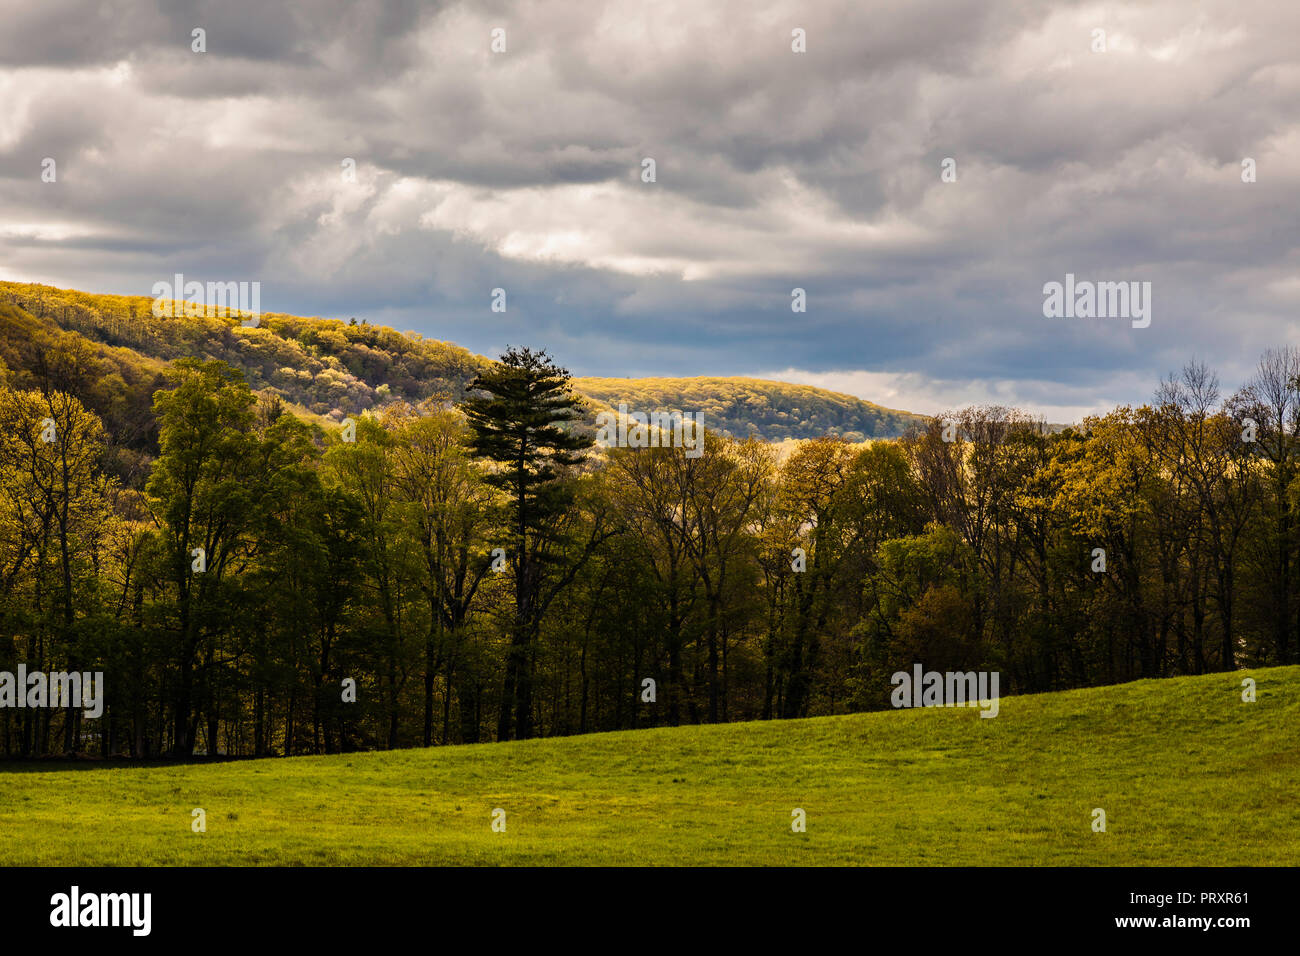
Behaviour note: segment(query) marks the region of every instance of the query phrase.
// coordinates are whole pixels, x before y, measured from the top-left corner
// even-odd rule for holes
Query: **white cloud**
[[[854,370],[815,372],[792,368],[754,373],[756,377],[814,386],[851,395],[887,407],[929,415],[934,415],[972,405],[999,405],[1018,408],[1054,423],[1080,422],[1087,415],[1104,413],[1122,402],[1122,396],[1144,385],[1121,376],[1109,383],[1065,388],[1056,382],[1027,379],[937,379],[918,372],[877,372]]]

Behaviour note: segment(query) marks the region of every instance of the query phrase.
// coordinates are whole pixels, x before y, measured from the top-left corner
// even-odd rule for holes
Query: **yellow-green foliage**
[[[335,419],[370,408],[390,396],[418,401],[438,393],[456,397],[488,361],[456,345],[403,334],[389,328],[333,319],[308,318],[263,312],[257,327],[244,327],[237,314],[191,315],[155,316],[151,297],[97,295],[30,284],[0,283],[0,304],[7,302],[34,317],[41,326],[64,330],[98,344],[117,346],[139,364],[165,363],[184,356],[222,360],[241,370],[252,389],[279,396],[283,402]],[[387,384],[389,390],[381,396],[378,387]]]
[[[605,408],[615,408],[625,402],[629,411],[675,410],[685,412],[702,412],[705,427],[741,438],[752,436],[771,442],[838,434],[851,442],[902,435],[910,426],[922,424],[921,416],[872,404],[856,397],[811,386],[740,377],[703,377],[695,378],[577,378],[573,386]]]
[[[93,294],[33,284],[0,282],[0,360],[13,369],[29,369],[32,336],[68,334],[85,340],[115,364],[129,380],[152,380],[169,362],[184,356],[223,360],[242,371],[252,390],[278,396],[293,411],[332,422],[397,398],[416,402],[437,394],[459,399],[467,383],[490,361],[456,345],[360,321],[303,317],[263,312],[258,327],[243,327],[237,314],[185,315],[179,303],[174,316],[154,316],[151,297]],[[677,409],[704,412],[704,426],[742,438],[752,435],[771,442],[836,434],[852,442],[899,435],[921,418],[816,387],[734,377],[679,379],[575,379],[575,388],[600,408],[626,401],[633,410]],[[138,411],[147,411],[147,401],[132,400]],[[103,417],[104,409],[91,400],[88,405]]]

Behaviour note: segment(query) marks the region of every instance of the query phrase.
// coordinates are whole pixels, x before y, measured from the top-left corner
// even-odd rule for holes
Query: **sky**
[[[508,345],[544,347],[577,376],[748,375],[818,385],[927,415],[970,403],[1010,404],[1059,422],[1150,398],[1159,382],[1192,360],[1211,363],[1227,390],[1246,382],[1264,349],[1297,342],[1300,309],[1300,5],[1294,0],[1163,0],[1117,3],[968,0],[888,2],[395,2],[328,0],[181,2],[0,0],[0,279],[142,296],[178,272],[195,281],[260,281],[262,310],[369,320],[497,355]],[[1149,326],[1121,317],[1045,316],[1046,284],[1132,281],[1150,290]],[[492,311],[493,289],[505,290],[505,312]]]

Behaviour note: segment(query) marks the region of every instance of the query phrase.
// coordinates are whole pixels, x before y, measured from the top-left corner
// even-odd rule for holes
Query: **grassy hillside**
[[[0,864],[499,864],[1300,865],[1300,746],[1300,666],[1004,699],[996,719],[980,719],[974,709],[929,709],[775,722],[650,730],[454,748],[167,767],[34,766],[0,769]],[[1242,703],[1240,683],[1247,673],[1258,680],[1258,701]],[[492,833],[489,816],[497,806],[506,810],[507,832]],[[807,811],[807,833],[791,833],[791,809]],[[191,809],[207,813],[207,833],[191,833]],[[1107,811],[1107,833],[1091,831],[1092,810]]]
[[[896,437],[924,420],[921,416],[876,405],[852,396],[810,386],[739,377],[701,377],[693,378],[576,378],[575,388],[608,408],[625,401],[630,411],[676,410],[686,412],[703,411],[705,426],[742,438],[751,435],[770,442],[835,434],[856,442],[872,438]]]

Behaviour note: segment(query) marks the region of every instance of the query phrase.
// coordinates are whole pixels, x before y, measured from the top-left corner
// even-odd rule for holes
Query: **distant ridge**
[[[854,396],[811,386],[755,378],[706,376],[682,378],[574,378],[576,390],[609,408],[625,402],[630,411],[666,409],[703,413],[705,426],[742,438],[752,435],[768,442],[817,437],[828,434],[839,435],[851,441],[896,437],[926,420],[924,416],[877,405]]]
[[[253,390],[280,401],[290,412],[325,424],[398,400],[418,402],[434,396],[459,400],[472,378],[492,360],[456,345],[356,319],[326,319],[263,311],[258,327],[243,327],[237,314],[154,316],[152,297],[95,294],[30,283],[0,282],[0,377],[27,388],[54,342],[81,342],[88,354],[83,401],[105,420],[112,444],[146,456],[152,453],[152,392],[163,385],[165,368],[178,358],[220,359],[241,370]],[[626,402],[631,410],[675,409],[703,413],[705,427],[739,437],[753,436],[770,443],[838,434],[851,441],[898,436],[924,417],[819,388],[753,378],[720,376],[691,378],[575,378],[574,387],[600,409]]]

